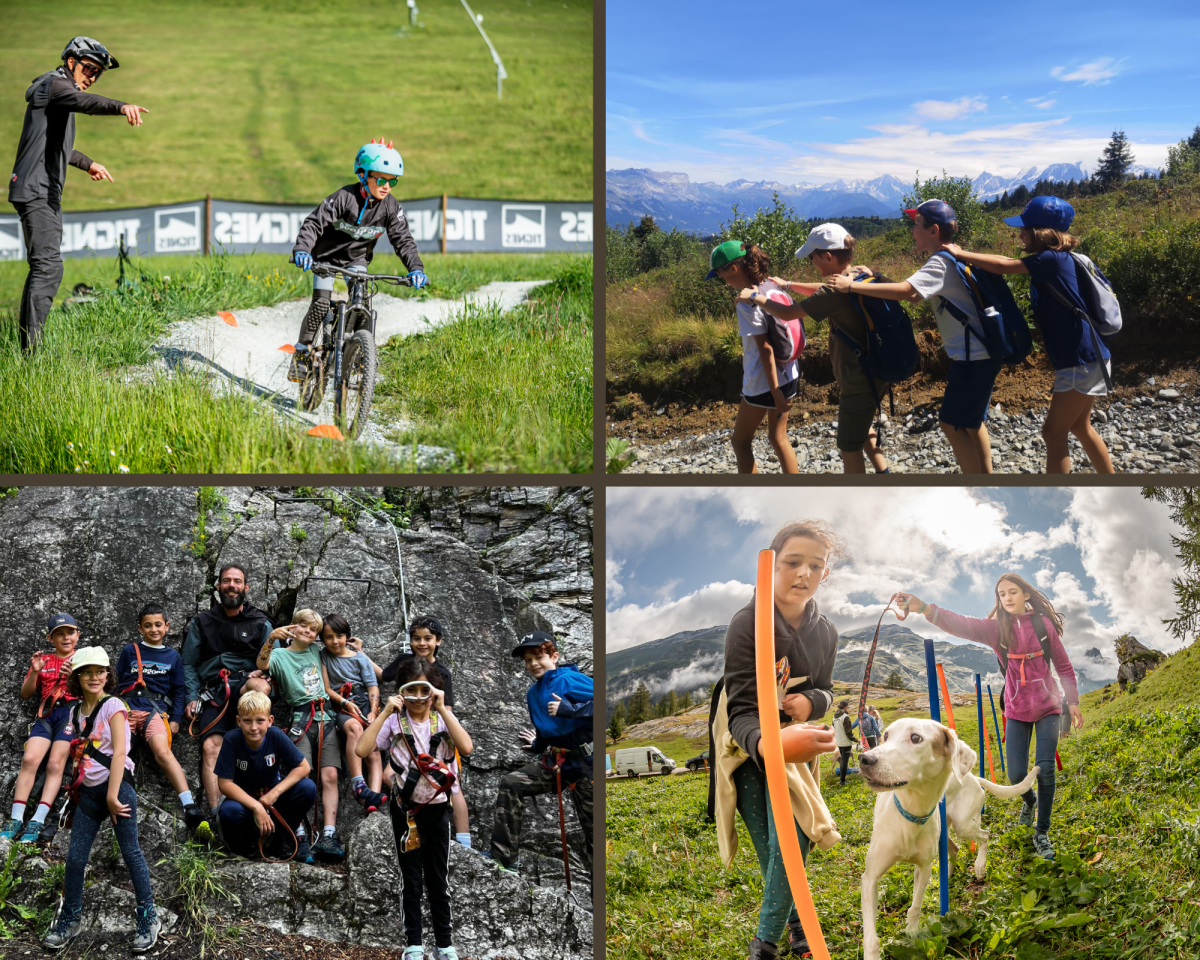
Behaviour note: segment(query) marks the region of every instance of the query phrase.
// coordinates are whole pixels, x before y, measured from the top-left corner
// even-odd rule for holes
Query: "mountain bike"
[[[312,263],[314,276],[344,278],[349,292],[349,301],[331,302],[330,309],[316,331],[309,353],[309,372],[299,386],[299,408],[305,411],[315,411],[322,402],[327,384],[334,386],[333,404],[335,419],[345,435],[354,440],[360,435],[367,421],[373,399],[377,365],[377,353],[375,341],[376,312],[372,307],[373,296],[380,282],[400,286],[412,286],[410,277],[358,272],[323,263]]]

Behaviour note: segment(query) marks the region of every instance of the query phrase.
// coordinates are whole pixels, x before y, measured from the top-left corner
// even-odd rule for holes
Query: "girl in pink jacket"
[[[1001,576],[995,587],[996,603],[986,619],[969,618],[922,601],[913,594],[899,594],[909,611],[925,614],[927,620],[951,635],[990,646],[1001,660],[1007,658],[1005,686],[1006,741],[1010,782],[1019,783],[1027,774],[1030,742],[1036,729],[1037,739],[1035,762],[1039,768],[1034,841],[1035,852],[1048,860],[1055,857],[1048,835],[1055,788],[1055,759],[1063,710],[1064,690],[1072,724],[1078,728],[1083,724],[1074,670],[1061,641],[1063,617],[1055,611],[1049,600],[1019,575],[1008,573]],[[1034,825],[1035,793],[1031,788],[1023,797],[1024,805],[1018,821],[1021,825]],[[1054,668],[1062,685],[1055,681],[1034,625],[1034,616],[1042,619]]]

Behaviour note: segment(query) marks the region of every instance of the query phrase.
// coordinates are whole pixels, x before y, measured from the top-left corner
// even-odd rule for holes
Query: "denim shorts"
[[[976,361],[951,361],[946,389],[939,415],[939,420],[953,427],[967,429],[977,429],[985,422],[994,382],[1002,364],[1000,360],[990,358]]]

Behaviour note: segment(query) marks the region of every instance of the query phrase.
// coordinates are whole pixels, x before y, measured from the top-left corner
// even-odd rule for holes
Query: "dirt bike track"
[[[325,399],[317,410],[305,413],[297,405],[297,385],[286,379],[291,356],[287,350],[295,341],[310,300],[306,299],[194,318],[173,324],[153,348],[159,360],[170,372],[181,368],[213,374],[214,389],[240,391],[269,401],[283,418],[306,430],[314,426],[333,423],[332,390],[327,390]],[[466,304],[496,303],[505,312],[523,303],[532,289],[545,281],[496,281],[456,300],[400,298],[377,292],[372,303],[377,313],[376,340],[378,347],[397,337],[401,338],[428,331],[452,321]],[[397,447],[385,434],[406,427],[404,422],[379,420],[374,409],[359,441]],[[421,447],[417,458],[422,461],[444,458],[446,450]]]

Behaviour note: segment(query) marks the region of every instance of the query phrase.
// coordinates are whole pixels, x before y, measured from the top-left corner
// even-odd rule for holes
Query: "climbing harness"
[[[299,850],[299,840],[289,824],[273,805],[263,804],[264,808],[292,838],[292,852],[285,857],[277,859],[268,856],[264,847],[264,835],[260,830],[258,841],[258,848],[260,856],[265,863],[283,863],[290,862],[297,854]]]
[[[157,708],[156,712],[162,719],[167,734],[167,750],[171,750],[173,739],[173,734],[171,729],[168,711],[163,709],[161,703],[152,695],[144,679],[143,670],[143,663],[140,653],[140,644],[135,642],[133,646],[137,663],[137,678],[121,690],[116,691],[116,695],[123,697],[134,690],[142,689],[144,698],[150,701]]]
[[[413,732],[408,718],[405,714],[400,716],[400,734],[413,762],[406,770],[396,761],[389,747],[388,754],[389,763],[396,775],[404,777],[401,789],[392,793],[391,799],[406,816],[406,829],[401,841],[405,853],[420,847],[420,838],[413,815],[432,803],[443,793],[449,794],[457,778],[453,770],[437,756],[444,742],[452,742],[448,730],[438,730],[438,717],[435,713],[430,715],[430,739],[429,752],[418,754]],[[435,790],[434,796],[424,803],[409,806],[417,785],[422,778]]]
[[[224,689],[224,701],[220,711],[214,719],[197,734],[194,729],[195,723],[199,718],[200,712],[195,713],[189,724],[189,735],[194,738],[201,739],[211,730],[219,724],[228,709],[231,698],[231,689],[229,681],[231,674],[229,670],[222,667],[218,673]],[[201,696],[201,701],[214,699],[207,689]]]
[[[294,723],[288,734],[293,743],[298,745],[307,735],[315,717],[319,715],[324,716],[324,706],[326,702],[324,697],[310,701],[309,718],[297,735],[298,724]],[[323,750],[323,741],[325,722],[323,718],[318,725],[318,742],[317,749],[314,754],[313,771],[316,772],[317,794],[313,812],[314,825],[319,819],[318,815],[321,808],[321,794],[320,767]]]

